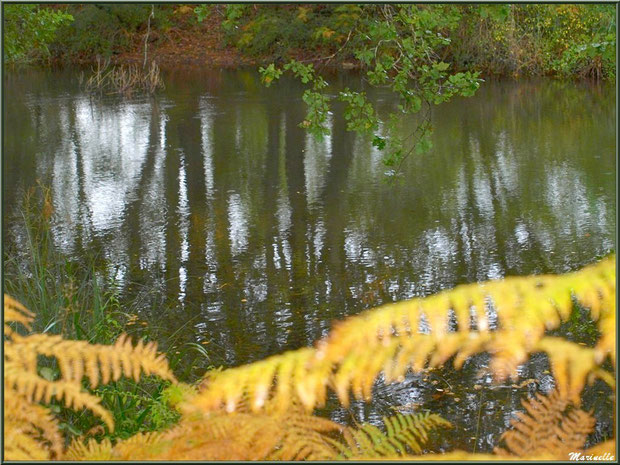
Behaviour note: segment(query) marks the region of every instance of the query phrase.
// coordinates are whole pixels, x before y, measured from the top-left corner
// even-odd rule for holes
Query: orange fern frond
[[[544,454],[551,454],[557,459],[568,459],[568,453],[582,450],[588,434],[594,430],[595,420],[589,413],[582,410],[567,410],[569,403],[558,391],[554,391],[548,396],[540,394],[522,403],[528,413],[517,413],[517,418],[511,421],[512,429],[504,433],[501,439],[506,443],[506,449],[496,447],[496,452],[500,455],[513,455],[521,457],[527,457]]]
[[[115,344],[111,346],[91,344],[85,341],[65,340],[60,335],[38,334],[33,334],[20,339],[19,344],[15,344],[16,357],[23,360],[31,358],[33,354],[56,358],[63,380],[71,382],[80,382],[85,375],[94,389],[101,381],[104,385],[111,381],[115,381],[124,375],[138,381],[142,372],[147,375],[154,374],[164,379],[173,381],[174,377],[168,366],[165,355],[157,353],[156,344],[152,342],[145,345],[141,340],[134,348],[126,335],[121,335]]]
[[[328,435],[341,430],[341,426],[326,419],[295,413],[270,415],[247,413],[215,413],[206,415],[189,415],[184,417],[180,423],[169,430],[161,433],[141,434],[119,442],[113,446],[107,440],[99,444],[92,440],[86,444],[74,442],[65,454],[67,459],[92,459],[125,460],[300,460],[325,460],[337,458],[338,453]]]
[[[48,403],[54,398],[62,400],[65,406],[76,409],[87,408],[100,417],[112,431],[114,426],[111,414],[100,405],[101,399],[84,391],[79,383],[61,380],[55,381],[49,381],[35,374],[22,370],[11,363],[6,363],[4,368],[5,372],[4,378],[5,395],[14,398],[18,395],[28,402],[34,403],[42,401]]]
[[[4,425],[5,429],[5,434],[3,439],[4,443],[4,455],[9,460],[29,461],[38,460],[52,460],[51,451],[46,446],[35,438],[31,431],[22,429],[21,424],[16,424],[7,420]]]

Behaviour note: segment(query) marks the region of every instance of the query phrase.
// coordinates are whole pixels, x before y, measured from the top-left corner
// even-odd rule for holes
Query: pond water
[[[122,302],[130,302],[161,347],[172,352],[190,342],[204,345],[210,359],[191,359],[192,375],[198,376],[210,365],[234,366],[311,344],[329,331],[333,321],[381,304],[426,295],[461,284],[514,275],[567,272],[593,262],[615,248],[616,209],[615,172],[615,91],[612,85],[599,86],[550,80],[485,82],[474,98],[460,99],[433,109],[433,151],[407,159],[400,182],[388,183],[381,153],[372,147],[369,138],[348,133],[338,106],[329,119],[331,134],[319,141],[297,127],[305,113],[300,84],[287,80],[265,89],[254,70],[169,70],[164,73],[166,88],[157,98],[92,98],[80,89],[79,70],[22,71],[5,74],[3,189],[5,251],[19,249],[23,237],[18,212],[25,192],[38,180],[51,187],[54,210],[52,229],[55,244],[73,261],[97,254],[107,278],[116,280]],[[460,424],[449,444],[467,450],[490,451],[523,396],[516,389],[471,390],[472,383],[488,383],[476,373],[486,360],[479,358],[461,373],[443,369],[426,380],[413,376],[400,386],[376,386],[377,400],[371,405],[356,403],[349,410],[330,405],[328,414],[342,421],[378,419],[395,406],[416,403]],[[590,405],[603,419],[597,428],[598,439],[611,432],[609,395],[596,387]],[[353,73],[330,76],[335,88],[366,88],[362,79]],[[368,95],[386,112],[397,104],[387,93],[367,88]],[[529,377],[545,378],[545,361],[532,361]],[[455,395],[441,397],[439,387],[448,385]],[[410,130],[415,122],[402,120],[402,131]]]

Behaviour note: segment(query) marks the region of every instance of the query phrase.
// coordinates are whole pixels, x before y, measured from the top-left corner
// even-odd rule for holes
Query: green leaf
[[[385,148],[386,144],[386,139],[376,135],[375,135],[372,141],[372,145],[377,148],[377,149],[382,150]]]
[[[56,377],[56,371],[49,367],[41,367],[39,371],[40,376],[47,380],[48,381],[54,381]]]

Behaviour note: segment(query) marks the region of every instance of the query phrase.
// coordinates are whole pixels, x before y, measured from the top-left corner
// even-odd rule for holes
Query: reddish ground
[[[147,49],[148,60],[154,59],[161,66],[168,67],[172,65],[208,65],[220,67],[231,67],[255,64],[255,60],[245,57],[232,47],[225,45],[223,36],[220,30],[219,18],[215,15],[211,15],[206,20],[196,26],[186,28],[172,27],[164,33],[152,30],[149,34],[149,41]],[[144,33],[136,36],[133,50],[117,55],[114,60],[117,63],[141,63],[144,59]]]
[[[234,47],[226,44],[220,25],[222,17],[216,13],[211,15],[201,23],[195,24],[189,22],[193,19],[193,9],[187,8],[184,13],[177,12],[176,23],[177,27],[173,27],[163,32],[152,30],[149,34],[149,41],[147,50],[148,60],[155,59],[159,65],[168,68],[177,65],[191,65],[221,67],[233,67],[272,62],[271,57],[249,57],[240,52]],[[293,58],[305,62],[312,62],[319,68],[324,67],[328,68],[341,67],[347,69],[357,67],[353,62],[341,62],[339,58],[333,57],[333,51],[327,50],[314,50],[314,51],[291,49],[288,53],[288,58]],[[144,46],[145,32],[134,35],[134,44],[132,50],[114,56],[113,63],[142,63],[144,59]]]

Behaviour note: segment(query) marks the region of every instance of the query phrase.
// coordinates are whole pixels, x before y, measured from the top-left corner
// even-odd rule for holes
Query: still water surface
[[[431,294],[458,284],[535,273],[560,273],[580,268],[615,248],[615,93],[613,87],[551,81],[486,82],[474,98],[456,100],[433,110],[433,151],[406,161],[401,183],[387,183],[381,153],[372,147],[368,138],[348,133],[337,105],[330,119],[331,135],[319,141],[296,127],[306,114],[298,83],[289,81],[264,89],[255,71],[181,70],[165,72],[166,89],[156,98],[92,98],[80,90],[78,71],[67,70],[8,73],[5,80],[4,199],[5,246],[14,251],[25,238],[18,219],[23,193],[39,179],[51,187],[55,212],[52,228],[55,244],[72,260],[98,254],[106,277],[117,282],[122,301],[133,302],[140,318],[148,322],[149,333],[169,352],[195,341],[207,348],[210,360],[191,360],[196,376],[209,365],[233,366],[311,344],[328,332],[333,321],[384,303]],[[389,388],[378,385],[375,405],[355,404],[351,410],[330,408],[333,418],[376,419],[396,405],[418,403],[462,424],[456,444],[465,449],[489,450],[520,401],[515,389],[468,393],[483,359],[471,365],[470,378],[447,371]],[[365,88],[356,74],[340,74],[329,79],[337,87]],[[387,93],[365,89],[384,112],[397,105]],[[544,379],[544,360],[523,375]],[[435,389],[447,383],[456,395],[448,398]],[[591,404],[597,411],[610,406],[595,396]],[[413,121],[402,121],[403,132],[412,127]],[[601,438],[610,424],[598,428]]]

